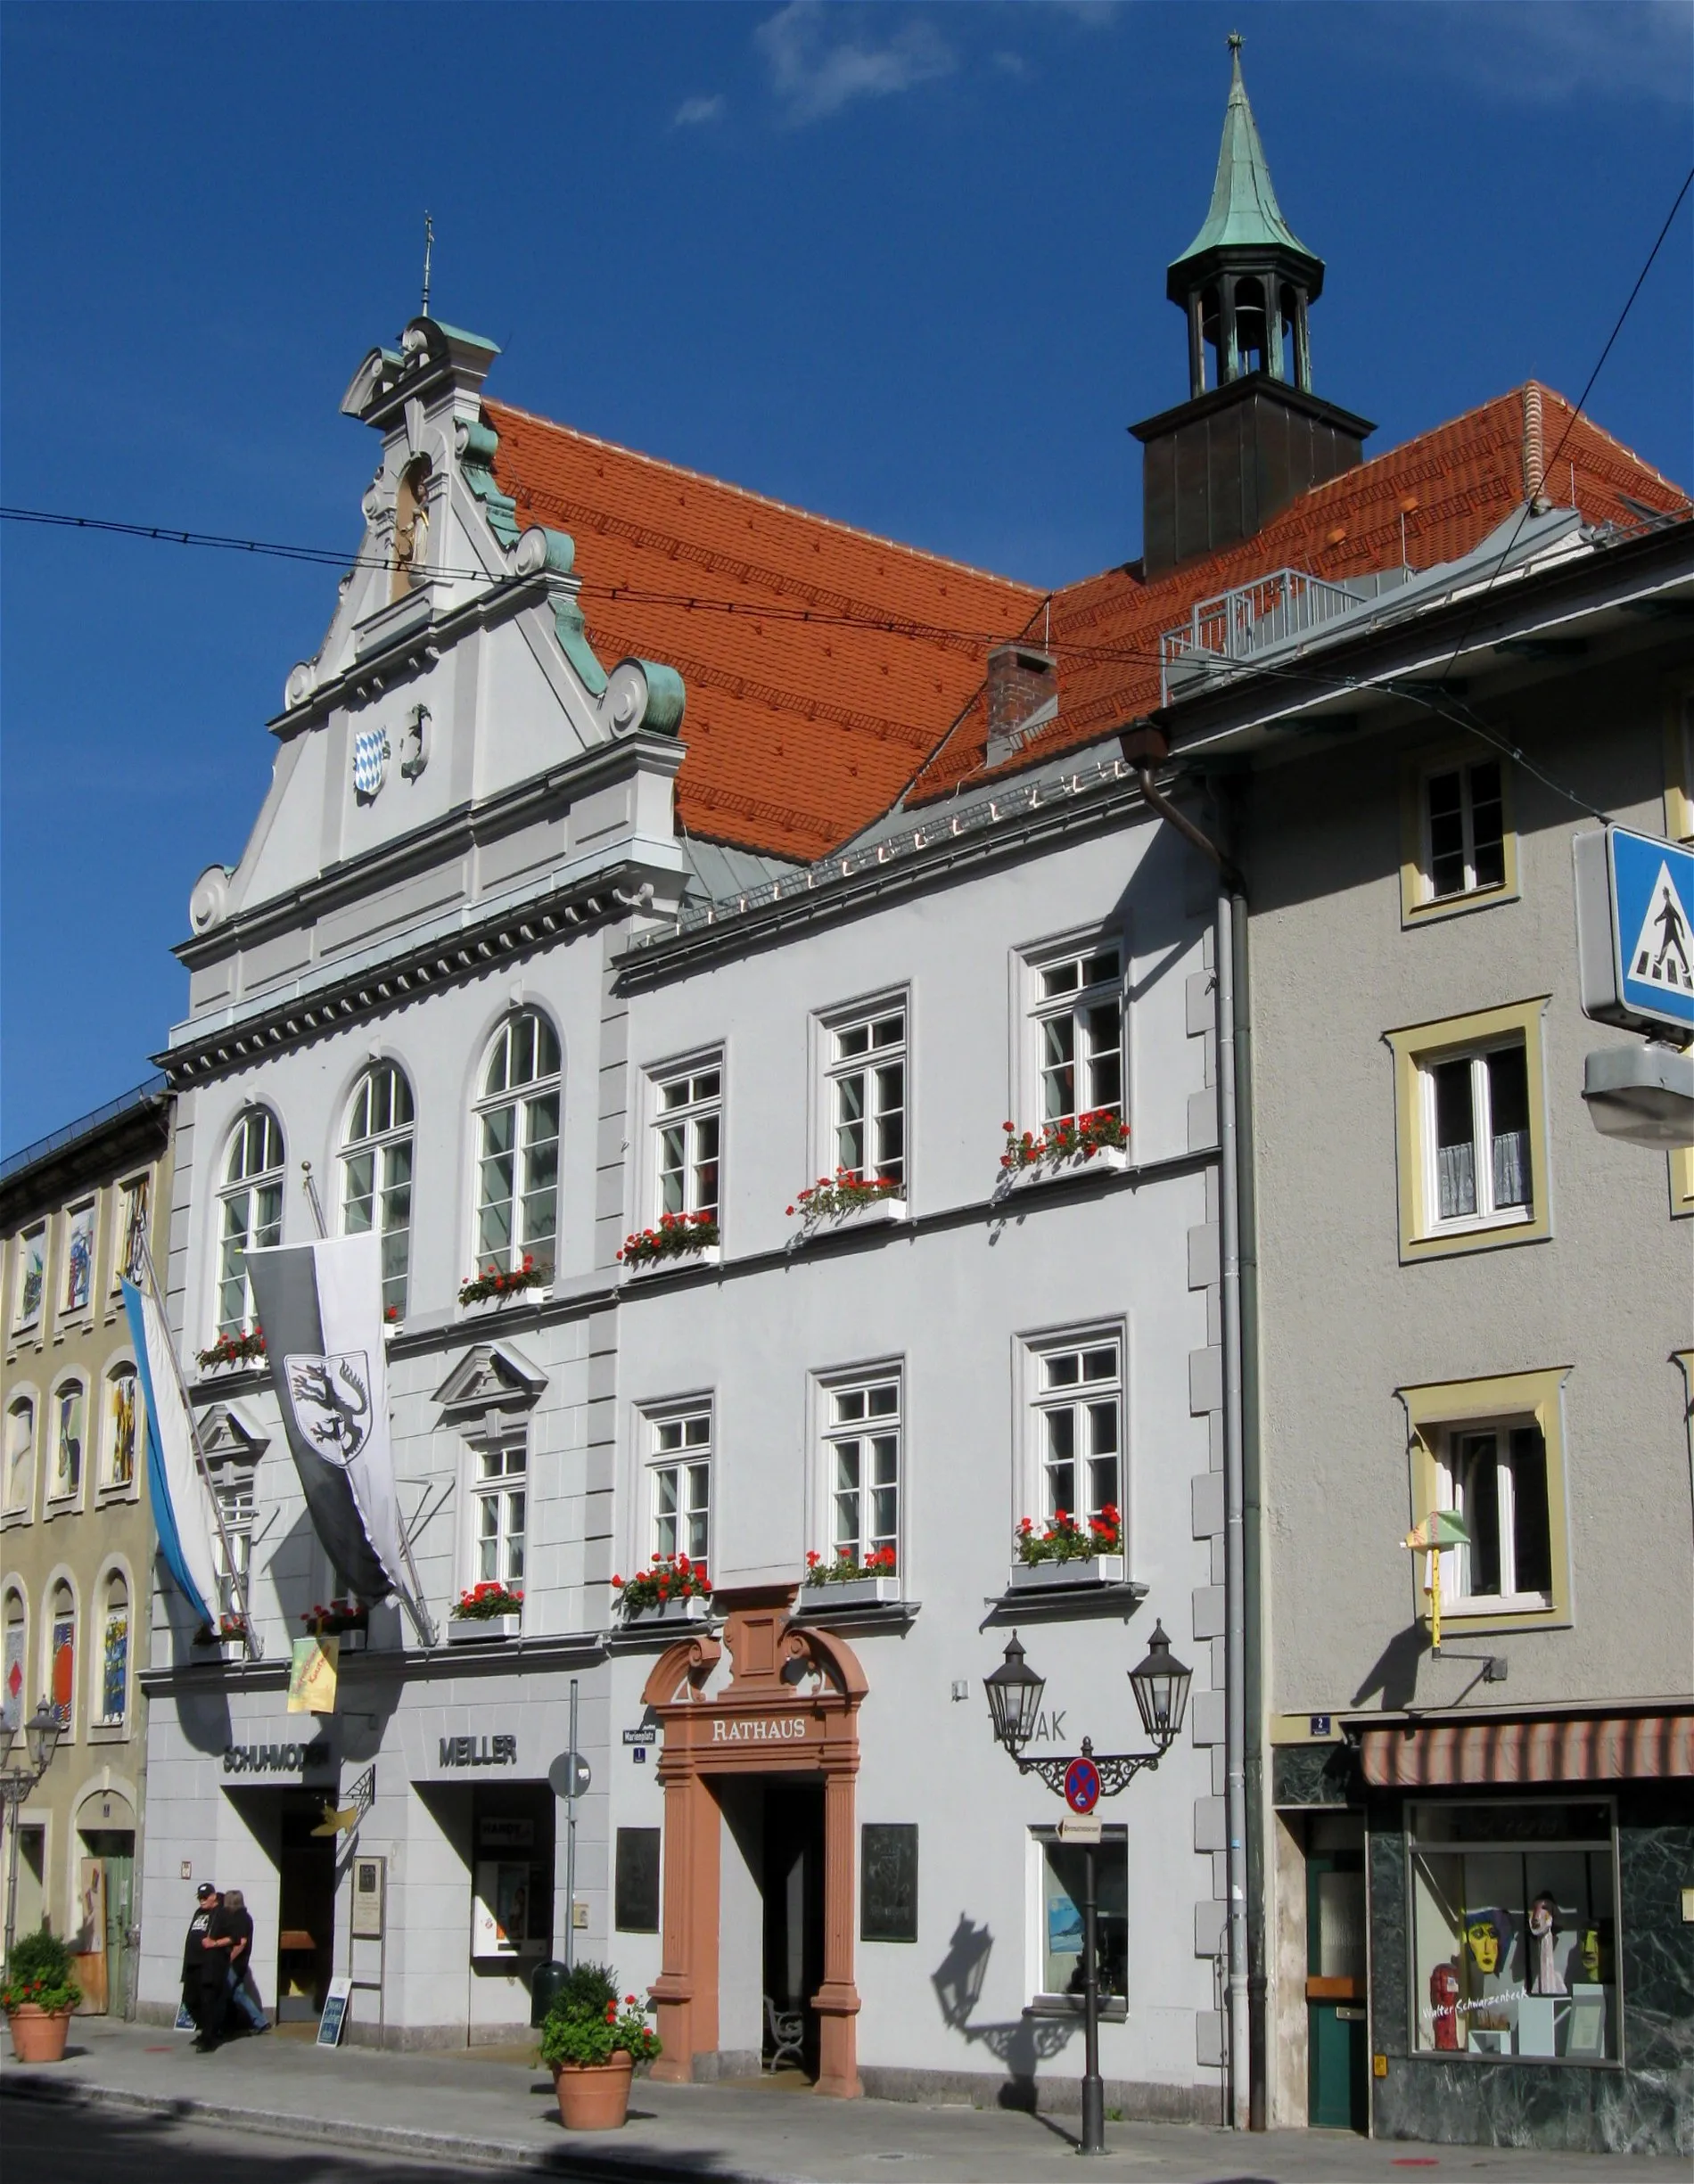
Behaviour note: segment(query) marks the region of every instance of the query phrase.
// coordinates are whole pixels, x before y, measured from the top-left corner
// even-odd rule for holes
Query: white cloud
[[[679,127],[703,126],[721,119],[727,110],[727,100],[722,94],[690,96],[679,104],[673,118],[673,126]]]
[[[1024,77],[1028,72],[1028,64],[1021,54],[1012,50],[998,50],[991,55],[991,64],[1000,73],[1016,78]]]
[[[1684,0],[1448,0],[1438,9],[1414,9],[1403,27],[1435,30],[1446,69],[1498,97],[1541,105],[1604,95],[1644,96],[1687,104],[1694,89],[1694,13]]]
[[[788,122],[797,126],[829,116],[859,96],[887,96],[950,74],[958,66],[955,54],[927,20],[914,16],[887,37],[875,34],[887,20],[883,12],[823,4],[823,0],[792,0],[755,31],[755,41],[766,61],[772,89]]]

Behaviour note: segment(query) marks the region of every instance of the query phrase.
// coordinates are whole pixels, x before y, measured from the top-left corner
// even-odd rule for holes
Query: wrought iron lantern
[[[1015,1631],[1006,1647],[1002,1666],[984,1678],[995,1737],[1015,1758],[1035,1731],[1046,1681],[1027,1666],[1025,1653]]]
[[[1193,1672],[1174,1656],[1161,1622],[1155,1624],[1146,1658],[1128,1674],[1144,1727],[1148,1737],[1163,1749],[1167,1749],[1181,1730]]]

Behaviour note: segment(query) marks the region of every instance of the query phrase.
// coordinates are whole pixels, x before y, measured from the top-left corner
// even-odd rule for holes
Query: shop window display
[[[1601,1804],[1526,1803],[1519,1806],[1424,1806],[1414,1809],[1410,1827],[1415,2046],[1419,2052],[1592,2064],[1618,2060],[1615,1864],[1610,1811]]]
[[[1049,1830],[1039,1832],[1040,1857],[1040,1994],[1081,1998],[1084,1989],[1083,1915],[1085,1853],[1081,1844],[1063,1843]],[[1127,1914],[1127,1831],[1121,1827],[1106,1828],[1097,1853],[1097,1941],[1100,1991],[1104,2000],[1119,2001],[1127,1996],[1128,1918]]]

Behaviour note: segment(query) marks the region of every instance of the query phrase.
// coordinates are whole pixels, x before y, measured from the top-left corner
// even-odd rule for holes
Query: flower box
[[[835,1212],[821,1214],[806,1219],[795,1241],[802,1243],[811,1239],[882,1224],[902,1223],[909,1219],[909,1203],[903,1196],[888,1196],[868,1200]]]
[[[1125,1557],[1120,1555],[1073,1557],[1065,1561],[1050,1560],[1032,1564],[1018,1562],[1012,1564],[1009,1591],[1037,1591],[1122,1583],[1126,1574]]]
[[[695,1594],[667,1600],[656,1605],[626,1608],[624,1612],[626,1628],[650,1628],[667,1625],[686,1625],[707,1622],[711,1612],[711,1603],[709,1597]]]
[[[1090,1151],[1045,1157],[1022,1168],[1006,1171],[1002,1186],[1010,1193],[1083,1175],[1123,1174],[1129,1168],[1128,1147],[1103,1145]]]
[[[701,1267],[718,1267],[721,1262],[721,1246],[715,1242],[684,1251],[671,1252],[662,1256],[624,1264],[621,1269],[621,1278],[626,1282],[637,1281],[664,1273]]]
[[[472,1644],[498,1641],[520,1637],[522,1628],[522,1613],[510,1613],[496,1616],[479,1618],[449,1618],[446,1627],[449,1644]]]
[[[898,1603],[902,1597],[902,1581],[898,1575],[876,1574],[835,1581],[806,1584],[800,1596],[800,1605],[804,1613],[822,1615],[843,1607]]]

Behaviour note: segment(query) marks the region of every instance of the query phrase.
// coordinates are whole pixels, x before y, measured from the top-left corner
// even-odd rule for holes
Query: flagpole
[[[423,1600],[423,1589],[411,1551],[410,1540],[402,1525],[399,1538],[400,1550],[410,1581],[410,1591],[404,1585],[398,1588],[417,1633],[426,1649],[433,1649],[438,1641],[438,1634]],[[300,1162],[305,1191],[321,1242],[329,1240],[325,1219],[309,1160]]]
[[[198,1419],[175,1346],[164,1297],[144,1229],[137,1237],[144,1270],[164,1330],[166,1349],[188,1423],[196,1465],[211,1507],[222,1550],[231,1593],[240,1612],[243,1647],[250,1662],[262,1659],[262,1648],[251,1613],[246,1576],[240,1571],[221,1503],[215,1489],[200,1435]]]

